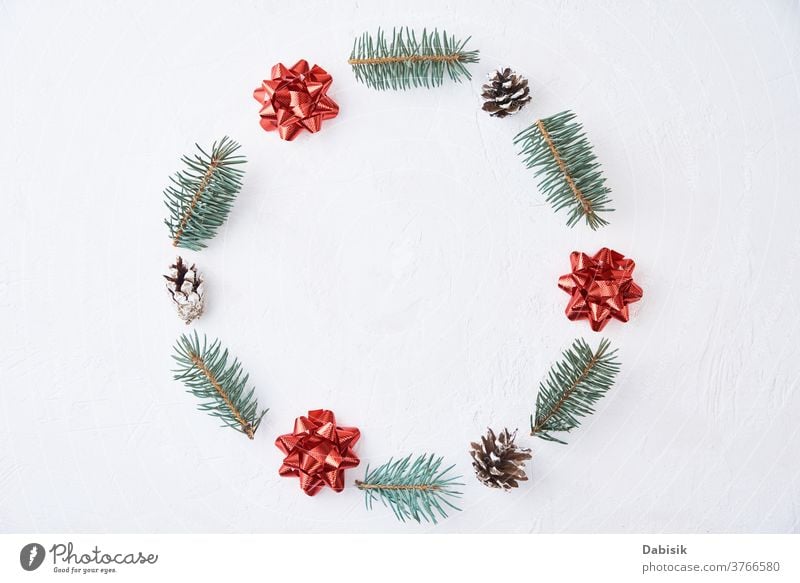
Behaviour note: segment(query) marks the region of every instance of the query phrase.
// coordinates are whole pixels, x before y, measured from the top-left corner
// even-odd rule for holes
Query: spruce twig
[[[565,111],[548,118],[540,119],[515,137],[514,143],[523,145],[519,154],[523,156],[526,167],[534,169],[535,175],[539,180],[538,184],[546,199],[556,211],[566,208],[569,213],[566,225],[572,227],[583,218],[592,231],[609,223],[599,214],[613,211],[609,196],[610,190],[605,184],[605,177],[580,124],[574,121],[576,116],[573,112]]]
[[[546,440],[566,444],[566,442],[555,437],[549,432],[562,431],[568,432],[580,426],[580,418],[595,412],[593,406],[611,388],[620,369],[620,365],[616,358],[616,350],[610,351],[610,342],[604,338],[594,352],[583,339],[576,339],[571,347],[563,353],[563,360],[552,367],[546,380],[540,383],[535,416],[531,416],[531,434]]]
[[[424,30],[419,41],[413,31],[406,27],[402,27],[393,30],[390,40],[380,28],[374,38],[367,32],[356,39],[348,62],[352,67],[357,80],[372,88],[380,90],[393,89],[405,89],[423,86],[427,88],[440,86],[446,74],[452,81],[461,82],[463,78],[470,79],[471,75],[465,65],[479,61],[479,51],[465,51],[465,46],[470,39],[461,41],[443,31],[441,35],[437,29],[430,33]]]
[[[355,481],[356,486],[365,493],[365,502],[367,509],[371,509],[374,500],[379,499],[385,506],[389,506],[399,520],[413,519],[417,522],[426,521],[437,523],[437,514],[442,518],[447,518],[446,508],[461,510],[450,501],[462,495],[454,488],[464,484],[458,481],[462,476],[446,476],[454,466],[439,470],[444,458],[423,454],[412,463],[410,455],[400,460],[388,462],[371,471],[367,466],[364,479]]]
[[[225,222],[234,201],[241,188],[244,171],[238,167],[246,162],[245,157],[234,154],[240,147],[237,142],[225,137],[212,145],[210,154],[197,145],[199,153],[192,156],[183,156],[181,160],[188,167],[170,177],[172,183],[164,191],[166,205],[169,210],[169,217],[164,220],[169,229],[171,238],[175,247],[182,247],[197,251],[205,247],[205,242],[216,235],[217,229]]]
[[[238,360],[234,358],[232,363],[228,364],[228,349],[222,350],[220,340],[215,340],[209,345],[205,336],[201,344],[197,331],[192,335],[183,335],[177,340],[173,357],[178,364],[174,378],[183,382],[189,392],[205,401],[197,407],[222,421],[224,426],[231,427],[253,439],[263,417],[267,410],[262,410],[259,414],[257,400],[254,395],[254,388],[246,389],[249,375],[245,374]]]

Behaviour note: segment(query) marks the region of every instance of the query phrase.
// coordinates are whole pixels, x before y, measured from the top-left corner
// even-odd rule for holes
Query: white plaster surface
[[[799,268],[800,5],[795,1],[621,2],[404,2],[0,2],[0,213],[0,532],[366,531],[397,532],[795,532],[800,530]],[[242,360],[268,413],[254,443],[195,410],[195,399],[171,378],[171,345],[187,328],[177,319],[160,279],[174,255],[163,220],[162,192],[182,153],[227,134],[240,141],[249,160],[244,189],[220,235],[202,253],[183,253],[207,275],[207,314],[190,327],[220,338]],[[606,244],[635,259],[644,295],[627,324],[611,323],[604,332],[620,350],[623,371],[615,388],[564,447],[530,438],[525,431],[541,377],[576,335],[597,343],[601,336],[563,316],[567,296],[555,286],[573,250],[595,251]],[[462,511],[436,526],[401,525],[383,507],[367,512],[356,488],[306,498],[295,481],[277,476],[281,456],[272,441],[308,409],[323,407],[362,431],[360,468],[347,474],[348,484],[391,456],[432,451],[445,456],[466,476]],[[547,206],[515,153],[511,138],[535,119],[569,108],[578,112],[607,175],[617,209],[605,230],[571,229]],[[445,27],[482,51],[471,82],[432,90],[378,93],[356,83],[346,62],[355,35],[398,24]],[[320,64],[335,77],[331,92],[342,112],[320,132],[286,144],[260,128],[252,92],[277,60],[289,64],[302,57]],[[466,447],[487,427],[520,427],[521,442],[535,449],[530,482],[512,494],[488,490],[473,479]],[[510,65],[530,78],[535,100],[520,116],[496,121],[480,111],[480,86],[490,69]]]

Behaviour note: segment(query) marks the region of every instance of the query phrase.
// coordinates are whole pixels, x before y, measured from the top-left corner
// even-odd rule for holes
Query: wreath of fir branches
[[[571,110],[538,120],[513,139],[526,166],[534,171],[540,189],[555,211],[567,210],[567,225],[571,227],[583,220],[593,231],[609,223],[603,214],[613,211],[607,185],[591,145]],[[356,38],[348,61],[357,81],[377,90],[439,87],[448,79],[458,83],[472,78],[467,65],[479,62],[479,51],[465,48],[471,38],[461,39],[443,32],[423,30],[420,36],[407,27],[395,28],[389,36],[380,28],[374,36],[366,33]],[[171,184],[163,191],[169,215],[165,220],[173,246],[200,251],[225,222],[243,183],[245,157],[237,153],[240,145],[226,136],[206,150],[197,145],[198,153],[181,157],[185,168],[170,177]],[[540,384],[531,425],[531,435],[548,441],[566,444],[558,435],[577,429],[583,418],[593,413],[595,404],[611,389],[621,367],[605,338],[594,351],[583,339],[576,339]],[[260,409],[248,375],[217,339],[210,341],[196,332],[182,335],[176,343],[174,377],[201,401],[198,408],[219,419],[223,424],[253,439],[267,410]],[[453,465],[442,468],[444,458],[429,454],[389,461],[371,470],[368,465],[363,479],[354,481],[357,489],[363,492],[367,510],[378,500],[401,521],[436,522],[458,508],[462,476],[452,474]],[[513,468],[513,481],[506,481],[484,440],[484,453],[488,461],[481,466],[485,483],[516,486],[516,480],[527,480],[521,464],[530,457],[528,449],[520,449]],[[506,429],[503,440],[514,441]]]

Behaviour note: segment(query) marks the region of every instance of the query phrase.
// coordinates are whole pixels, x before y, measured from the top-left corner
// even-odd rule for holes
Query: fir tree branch
[[[186,209],[181,219],[179,227],[173,237],[173,246],[177,247],[182,236],[187,223],[193,212],[201,195],[205,192],[208,185],[219,163],[219,158],[212,158],[191,200],[190,204]]]
[[[442,55],[418,55],[396,56],[391,56],[368,58],[352,58],[348,59],[348,64],[353,65],[370,65],[385,64],[407,62],[422,62],[426,61],[437,62],[450,62],[459,61],[462,56],[458,53],[451,53]]]
[[[182,335],[176,345],[174,358],[180,367],[175,371],[174,378],[183,382],[189,392],[204,400],[197,408],[223,420],[224,425],[246,434],[251,441],[267,409],[258,412],[258,405],[253,388],[245,392],[249,376],[243,373],[240,363],[236,359],[228,366],[228,350],[221,350],[221,341],[215,340],[209,345],[204,335],[202,346],[196,330],[192,336]]]
[[[241,412],[232,401],[225,389],[221,385],[213,373],[209,370],[204,361],[198,354],[191,353],[190,355],[192,362],[206,378],[213,387],[224,404],[226,408],[230,411],[236,421],[241,427],[244,433],[252,440],[254,437],[254,430],[252,424],[244,419]]]
[[[577,378],[569,382],[568,386],[564,387],[560,396],[543,418],[537,416],[536,423],[532,429],[532,435],[541,432],[551,418],[563,410],[565,403],[573,396],[574,392],[586,378],[591,370],[595,367],[599,356],[603,356],[600,349],[585,365]]]
[[[610,345],[609,340],[603,339],[594,353],[583,339],[576,339],[571,348],[563,353],[563,360],[552,367],[546,380],[540,384],[537,400],[535,417],[531,415],[531,434],[546,440],[564,444],[565,442],[551,435],[550,432],[559,431],[568,432],[580,425],[580,418],[595,412],[593,406],[611,388],[620,369],[619,363],[616,359],[616,350],[609,351]]]
[[[434,484],[415,484],[405,485],[393,484],[389,485],[381,484],[374,484],[366,483],[357,479],[355,483],[358,488],[362,490],[407,490],[430,491],[442,490],[441,486]]]
[[[367,509],[371,509],[374,500],[378,499],[386,506],[390,507],[397,518],[404,522],[408,519],[437,523],[437,515],[442,518],[447,518],[446,508],[461,510],[450,501],[462,494],[454,488],[464,484],[458,481],[462,476],[446,476],[454,466],[440,470],[443,458],[422,454],[412,464],[411,455],[398,461],[390,461],[371,471],[367,466],[364,479],[355,481],[357,488],[365,493],[365,502]]]
[[[237,195],[241,189],[244,172],[238,166],[246,162],[245,158],[234,154],[241,147],[236,142],[226,137],[212,145],[210,154],[197,145],[199,153],[192,157],[186,156],[180,158],[187,168],[170,177],[171,184],[164,191],[166,205],[169,210],[169,217],[164,220],[169,229],[173,246],[199,250],[206,246],[205,242],[216,235],[217,229],[225,222]]]
[[[348,62],[352,67],[357,80],[372,88],[380,90],[391,89],[407,89],[411,87],[436,87],[442,84],[445,74],[453,81],[460,82],[463,78],[470,79],[471,75],[465,65],[478,62],[479,51],[468,51],[464,50],[469,38],[461,42],[445,32],[441,34],[436,30],[430,33],[424,30],[419,41],[413,31],[406,27],[392,30],[392,39],[388,39],[380,28],[374,38],[367,33],[356,39]]]
[[[573,180],[550,135],[547,131],[544,124],[540,118],[536,124],[554,159],[557,163],[575,197],[581,205],[585,214],[594,214],[590,203],[584,196]]]
[[[523,156],[526,167],[533,169],[540,189],[556,211],[567,209],[569,213],[567,223],[570,228],[583,218],[592,231],[609,223],[599,214],[613,211],[609,197],[610,189],[605,186],[605,178],[580,124],[575,121],[576,115],[568,110],[547,118],[541,119],[515,137],[514,143],[523,145],[519,154]]]

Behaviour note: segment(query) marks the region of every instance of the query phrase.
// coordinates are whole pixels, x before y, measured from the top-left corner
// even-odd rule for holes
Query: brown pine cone
[[[489,83],[483,85],[482,97],[486,100],[482,107],[484,111],[490,112],[490,116],[502,118],[515,113],[522,109],[531,99],[530,92],[527,79],[515,73],[509,68],[496,71],[489,79]]]
[[[479,481],[488,487],[501,488],[507,491],[518,486],[520,481],[527,481],[527,477],[524,471],[525,462],[532,458],[530,449],[518,447],[514,442],[516,435],[516,430],[512,435],[506,428],[497,435],[489,428],[486,435],[481,437],[481,443],[472,442],[470,453],[473,459],[473,467]]]
[[[172,298],[180,318],[187,324],[202,315],[204,308],[204,288],[202,276],[197,270],[194,264],[188,268],[179,255],[174,264],[170,266],[169,274],[163,276],[166,280],[166,287]]]

